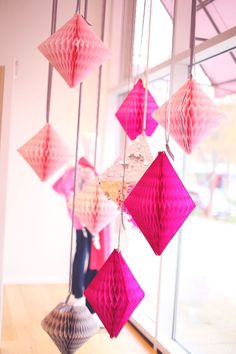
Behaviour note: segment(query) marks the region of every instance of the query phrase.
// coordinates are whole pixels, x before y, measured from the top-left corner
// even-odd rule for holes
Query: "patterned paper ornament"
[[[86,306],[74,306],[70,304],[64,303],[60,303],[44,318],[41,324],[43,328],[47,333],[56,345],[62,354],[72,354],[76,352],[82,345],[98,331],[98,328],[95,320],[89,311]]]
[[[165,152],[159,152],[157,157],[126,199],[124,205],[147,240],[155,253],[155,254],[160,255],[181,226],[185,220],[195,207],[195,204],[176,173],[168,159]]]
[[[144,107],[145,97],[145,89],[143,83],[141,79],[139,79],[127,96],[121,105],[116,113],[117,118],[131,140],[133,140],[139,135],[143,132]],[[158,107],[158,106],[153,97],[149,91],[147,91],[147,101],[146,126],[145,130],[146,135],[151,136],[158,124],[152,117],[151,115]]]
[[[144,293],[131,272],[120,252],[118,250],[114,250],[103,266],[86,289],[84,293],[88,301],[95,311],[103,323],[110,335],[110,337],[117,337],[119,333],[129,318],[144,296]]]
[[[109,57],[110,53],[101,40],[94,33],[91,26],[79,14],[75,14],[69,21],[46,40],[40,44],[38,48],[65,80],[70,87],[74,87],[85,79],[90,73],[104,62]]]
[[[45,181],[54,173],[68,161],[69,161],[72,156],[71,152],[54,128],[48,122],[43,128],[28,141],[22,146],[17,150],[22,156],[29,164],[42,181]]]
[[[203,91],[195,80],[190,79],[171,97],[170,125],[170,134],[173,138],[183,149],[186,153],[190,154],[202,140],[212,133],[220,124],[225,119],[224,115],[218,112],[215,106],[208,96]],[[166,120],[168,113],[168,101],[152,114],[165,129]]]
[[[85,186],[79,193],[75,195],[75,214],[80,220],[82,225],[84,226],[95,236],[118,215],[118,209],[115,203],[107,199],[107,198],[101,188],[97,179],[94,180],[85,185]],[[72,211],[73,203],[73,197],[71,197],[68,202],[68,206]]]
[[[103,174],[99,176],[99,180],[102,188],[107,197],[117,203],[119,207],[121,207],[122,201],[122,178],[124,171],[124,166],[125,168],[125,177],[123,195],[124,193],[124,200],[141,177],[153,161],[152,153],[151,153],[146,137],[142,134],[133,141],[127,149],[126,155],[125,167],[123,164],[123,159],[117,159],[112,166],[109,167]]]

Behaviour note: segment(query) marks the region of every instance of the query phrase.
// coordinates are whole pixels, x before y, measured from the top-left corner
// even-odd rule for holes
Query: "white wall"
[[[52,1],[48,0],[0,0],[0,46],[5,49],[0,51],[0,65],[5,65],[9,73],[7,86],[13,80],[12,88],[7,89],[8,97],[4,99],[5,111],[4,119],[11,125],[5,128],[5,133],[9,135],[9,150],[4,151],[4,158],[7,176],[3,176],[3,181],[7,181],[5,205],[5,232],[1,237],[5,235],[4,258],[4,283],[43,283],[66,282],[68,277],[68,264],[71,226],[63,199],[54,192],[51,187],[55,177],[51,179],[46,183],[42,183],[16,150],[20,146],[35,134],[45,123],[46,92],[48,63],[37,49],[37,45],[49,36],[51,16],[51,7]],[[78,100],[78,89],[70,89],[59,75],[54,71],[52,91],[51,116],[51,123],[69,144],[74,148]],[[93,133],[95,128],[96,96],[97,88],[97,71],[85,80],[82,110],[81,134],[88,132]],[[59,1],[57,28],[67,21],[74,13],[76,0]],[[101,8],[102,0],[91,0],[89,4],[88,20],[93,24],[96,32],[100,35]],[[100,133],[100,139],[103,149],[106,145],[106,107],[107,99],[105,93],[102,98]],[[115,74],[115,68],[112,60],[104,66],[103,83],[103,93],[107,90],[109,75],[109,65]],[[112,1],[108,1],[108,15],[106,42],[111,45],[110,33],[115,31],[108,28],[111,23]],[[11,73],[16,62],[15,78]],[[117,135],[113,129],[113,141]],[[100,163],[104,163],[100,155]],[[111,153],[113,149],[109,146]]]

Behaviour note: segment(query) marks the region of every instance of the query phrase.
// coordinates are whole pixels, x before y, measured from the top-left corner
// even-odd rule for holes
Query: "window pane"
[[[236,352],[236,284],[234,280],[234,271],[236,267],[235,251],[236,247],[236,161],[235,152],[236,130],[236,96],[232,95],[214,99],[220,110],[226,114],[227,120],[222,125],[209,139],[202,143],[196,151],[187,158],[186,169],[186,184],[197,204],[196,211],[184,225],[180,239],[181,251],[179,256],[180,268],[178,283],[177,312],[175,327],[174,339],[180,343],[192,353],[203,354],[227,354]],[[201,68],[196,68],[196,78],[198,82],[208,85]],[[203,86],[210,94],[214,94],[214,89]]]

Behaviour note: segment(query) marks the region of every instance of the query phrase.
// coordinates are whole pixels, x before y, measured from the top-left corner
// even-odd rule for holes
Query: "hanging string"
[[[117,248],[119,252],[120,250],[121,236],[121,224],[123,227],[123,229],[125,229],[124,220],[124,195],[125,175],[126,158],[127,142],[127,135],[128,134],[124,133],[124,138],[123,159],[123,164],[121,192],[122,201],[121,206],[121,217],[119,226],[118,237],[118,243]],[[132,17],[131,15],[132,22],[131,31],[130,44],[130,48],[129,52],[130,56],[129,61],[128,82],[128,93],[130,89],[130,82],[132,73],[133,63],[133,50],[134,38],[135,18],[134,14],[135,12],[135,3],[137,3],[133,0],[132,3],[133,4],[132,9]],[[128,117],[126,116],[125,126],[126,124],[125,132],[127,129]],[[124,12],[124,14],[124,20],[126,17]]]
[[[138,56],[138,62],[135,76],[134,77],[134,84],[135,82],[135,81],[139,73],[140,63],[142,55],[142,49],[144,33],[144,27],[146,11],[146,0],[144,0],[143,15],[142,24],[141,33],[141,37],[139,49]]]
[[[53,71],[53,67],[49,62],[48,71],[47,92],[46,109],[46,122],[49,123],[50,110],[51,98],[52,81]],[[57,10],[58,0],[53,0],[52,8],[51,27],[51,35],[55,32],[56,28],[57,12]]]
[[[148,85],[149,65],[150,46],[151,31],[151,27],[152,9],[152,0],[150,0],[149,19],[148,35],[147,52],[146,72],[146,83],[144,101],[144,106],[143,123],[143,133],[146,129],[146,123],[147,107],[147,103]]]
[[[81,4],[81,0],[77,0],[75,13],[79,13],[80,12]]]
[[[192,0],[191,17],[191,23],[190,40],[190,61],[188,75],[189,79],[192,79],[192,71],[194,59],[195,38],[196,17],[196,0]]]
[[[83,82],[81,82],[79,88],[78,113],[77,116],[76,141],[75,148],[75,157],[74,170],[73,191],[72,211],[71,214],[72,221],[71,225],[70,246],[69,267],[69,276],[68,291],[68,295],[66,299],[66,303],[68,302],[72,292],[72,281],[73,259],[73,251],[74,229],[75,207],[75,198],[76,194],[77,176],[77,168],[78,154],[79,138],[80,126],[81,110],[82,96]],[[85,0],[84,11],[84,16],[85,20],[87,18],[87,14],[88,0]]]
[[[98,81],[98,89],[97,102],[96,119],[95,136],[95,140],[94,159],[94,167],[96,171],[97,157],[98,138],[99,128],[100,109],[101,93],[102,73],[102,66],[101,64],[99,68]],[[101,40],[104,41],[105,31],[105,27],[106,7],[106,0],[103,0],[102,18],[101,35]]]
[[[176,1],[174,1],[174,13],[173,18],[172,39],[171,57],[170,74],[169,94],[169,98],[167,106],[167,113],[165,117],[165,134],[166,150],[170,157],[174,160],[174,156],[170,149],[169,145],[170,133],[170,126],[171,106],[171,102],[173,90],[174,75],[175,65],[175,57],[174,59],[175,51],[175,39],[176,33],[175,26],[176,10],[177,6],[176,5]]]

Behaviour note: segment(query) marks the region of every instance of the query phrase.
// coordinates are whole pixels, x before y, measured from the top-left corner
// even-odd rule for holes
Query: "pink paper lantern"
[[[130,270],[121,254],[118,250],[114,250],[98,273],[86,289],[84,293],[88,301],[95,311],[103,323],[109,333],[111,338],[117,337],[119,333],[129,318],[144,296],[144,292],[139,285]]]
[[[215,106],[209,98],[195,81],[190,79],[171,97],[170,129],[170,134],[173,138],[182,148],[186,153],[190,154],[202,140],[212,133],[220,124],[225,119],[224,115],[218,112]],[[167,102],[152,114],[153,117],[157,119],[160,124],[165,128],[166,121],[168,113],[168,102]]]
[[[45,181],[54,173],[68,161],[69,161],[72,156],[70,151],[54,128],[48,123],[28,141],[22,146],[17,150],[22,156],[29,164],[42,181]]]
[[[96,235],[115,218],[118,214],[118,209],[115,203],[107,199],[101,188],[97,179],[94,180],[85,185],[85,186],[79,193],[75,195],[75,214],[80,220],[82,225],[86,227],[94,236]],[[73,197],[71,197],[68,202],[68,206],[70,210],[72,210],[73,204]]]
[[[110,53],[101,40],[94,33],[91,26],[78,14],[76,14],[63,26],[55,32],[55,33],[37,47],[61,75],[70,87],[74,87],[85,79],[90,73],[104,62],[109,57]]]
[[[125,176],[124,189],[123,193],[124,195],[124,200],[131,191],[137,182],[141,177],[150,165],[153,160],[152,154],[145,135],[142,134],[134,140],[127,149],[126,153],[125,170]],[[117,203],[120,208],[123,199],[122,192],[122,179],[124,168],[123,163],[123,159],[120,158],[115,161],[113,165],[108,168],[103,174],[99,176],[99,180],[102,188],[107,197]]]
[[[44,318],[41,324],[43,328],[53,341],[59,350],[63,354],[73,354],[98,331],[98,327],[95,320],[89,311],[85,306],[74,306],[70,304],[64,303],[60,303]]]
[[[126,199],[124,205],[147,240],[155,253],[155,254],[160,255],[181,226],[185,220],[195,207],[195,204],[176,173],[168,159],[165,152],[159,152],[157,157]]]
[[[139,135],[143,132],[144,107],[145,97],[145,89],[143,83],[141,79],[139,79],[127,96],[121,105],[116,113],[117,118],[131,140],[133,140]],[[146,122],[146,126],[145,131],[146,135],[151,136],[158,124],[152,117],[151,115],[158,107],[158,106],[150,92],[148,90],[147,95],[147,105]]]

